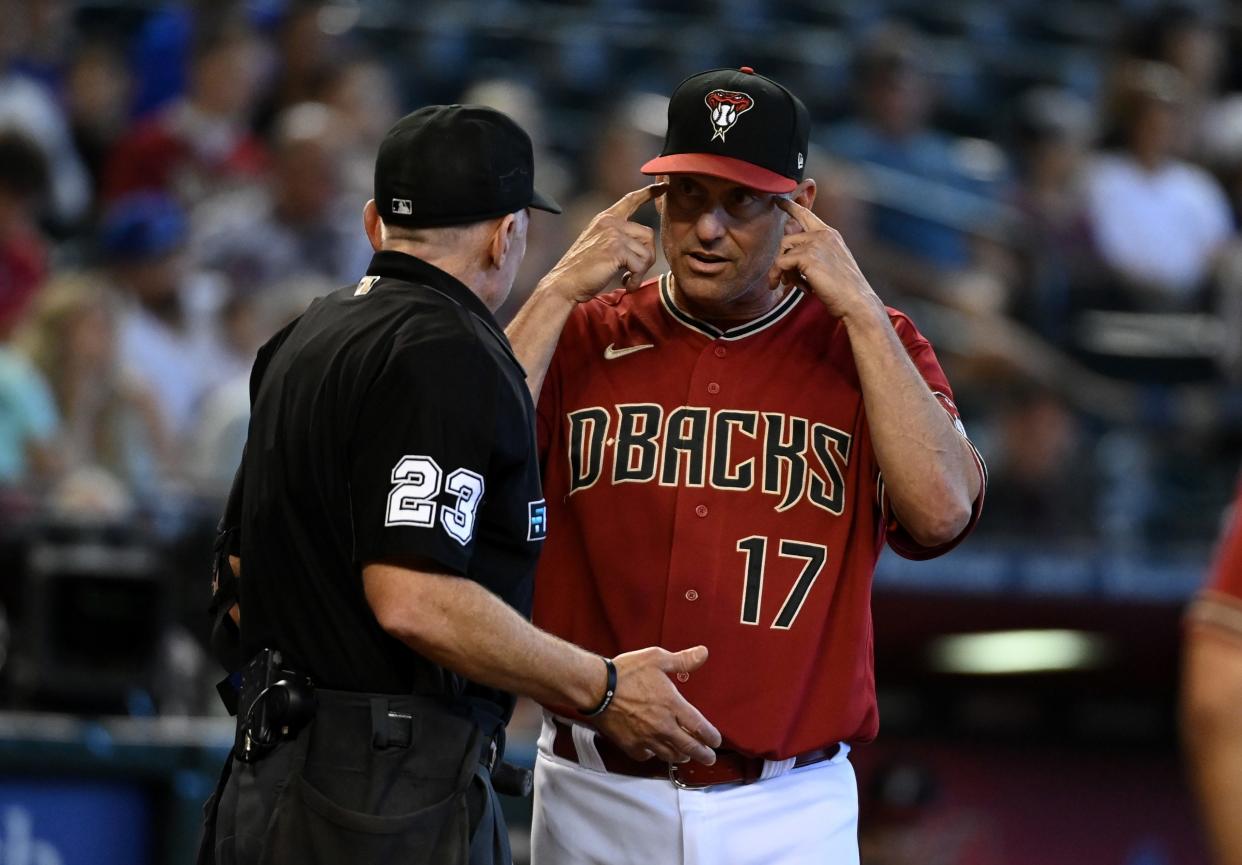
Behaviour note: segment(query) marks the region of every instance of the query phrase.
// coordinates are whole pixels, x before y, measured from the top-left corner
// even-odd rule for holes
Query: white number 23
[[[447,476],[443,488],[456,497],[456,506],[438,505],[434,500],[441,492],[442,470],[435,460],[429,456],[407,455],[398,461],[391,474],[392,488],[388,497],[385,526],[435,527],[437,510],[440,522],[447,533],[463,546],[469,543],[474,533],[477,510],[482,499],[485,487],[483,476],[464,468],[456,469]]]

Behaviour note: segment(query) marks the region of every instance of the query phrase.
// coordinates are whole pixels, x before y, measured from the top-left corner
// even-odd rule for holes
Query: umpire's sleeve
[[[354,560],[358,563],[430,559],[452,572],[466,576],[474,548],[478,511],[487,506],[488,473],[493,447],[499,372],[485,350],[472,340],[463,338],[420,342],[396,348],[365,397],[351,441],[350,493],[354,535]]]

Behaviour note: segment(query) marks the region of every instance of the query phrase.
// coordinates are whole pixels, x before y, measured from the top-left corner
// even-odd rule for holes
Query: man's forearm
[[[935,546],[953,540],[968,524],[981,481],[972,451],[923,380],[892,325],[886,309],[862,273],[839,232],[825,223],[808,208],[815,194],[812,186],[801,202],[788,198],[777,198],[774,203],[790,217],[769,277],[805,288],[823,302],[830,314],[845,323],[860,379],[871,438],[892,506],[903,527],[922,545]]]
[[[620,276],[628,274],[628,284],[637,287],[655,259],[654,234],[649,227],[629,221],[638,208],[664,194],[667,184],[655,183],[627,194],[595,217],[556,265],[542,280],[506,330],[515,353],[525,369],[529,388],[536,403],[562,329],[575,305],[597,295]]]
[[[563,327],[576,304],[559,293],[540,283],[505,331],[515,352],[524,369],[533,400],[538,403],[541,388]]]
[[[930,545],[950,541],[966,527],[982,481],[971,449],[930,390],[903,346],[882,305],[877,302],[875,310],[845,319],[859,375],[872,441],[890,500],[900,522],[916,540]]]
[[[589,709],[603,696],[607,670],[599,657],[533,626],[491,592],[469,579],[379,564],[368,565],[363,573],[367,598],[385,630],[428,659],[478,683],[530,697],[543,704]]]

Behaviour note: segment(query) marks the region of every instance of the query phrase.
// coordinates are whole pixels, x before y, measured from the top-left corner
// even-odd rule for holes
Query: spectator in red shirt
[[[217,191],[258,178],[266,167],[267,155],[261,142],[250,132],[249,121],[260,86],[260,46],[251,30],[240,19],[230,18],[199,33],[191,59],[189,93],[140,124],[118,144],[109,161],[104,178],[104,196],[109,200],[134,191],[158,191],[170,194],[189,207]]]
[[[47,271],[47,255],[46,244],[36,222],[37,209],[47,189],[48,177],[47,166],[40,149],[27,135],[12,129],[0,129],[0,342],[7,337],[43,281]]]

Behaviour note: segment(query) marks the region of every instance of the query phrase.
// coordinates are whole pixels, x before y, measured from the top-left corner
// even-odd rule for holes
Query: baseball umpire
[[[606,656],[650,643],[671,649],[703,643],[712,651],[712,664],[676,675],[682,692],[716,723],[725,741],[713,766],[638,758],[574,719],[547,712],[537,758],[533,851],[537,863],[857,863],[857,791],[847,749],[877,734],[869,596],[874,567],[884,542],[904,556],[922,560],[948,551],[966,535],[979,515],[985,482],[983,464],[963,431],[948,383],[929,344],[906,316],[885,306],[862,275],[838,233],[811,214],[816,183],[803,177],[809,134],[807,109],[786,87],[745,68],[705,72],[686,79],[672,96],[664,151],[642,169],[663,179],[599,215],[532,296],[508,332],[539,396],[538,423],[551,530],[536,580],[535,623]],[[627,219],[639,203],[655,197],[668,274],[638,286],[652,259],[653,233]],[[620,274],[627,289],[601,293]]]
[[[535,564],[550,523],[542,495],[534,439],[534,411],[523,371],[491,313],[506,298],[525,250],[529,206],[559,213],[557,205],[534,190],[530,139],[509,117],[486,107],[427,106],[396,123],[379,147],[374,198],[364,209],[365,230],[377,254],[360,282],[322,298],[260,350],[251,378],[252,412],[247,444],[222,525],[216,596],[221,635],[233,629],[228,613],[239,598],[241,668],[237,743],[208,816],[200,863],[286,863],[508,863],[508,840],[492,786],[492,771],[504,754],[504,730],[517,692],[589,717],[633,751],[648,750],[670,761],[712,761],[720,735],[678,692],[668,676],[700,667],[707,655],[702,646],[675,655],[655,647],[605,661],[528,624]]]

